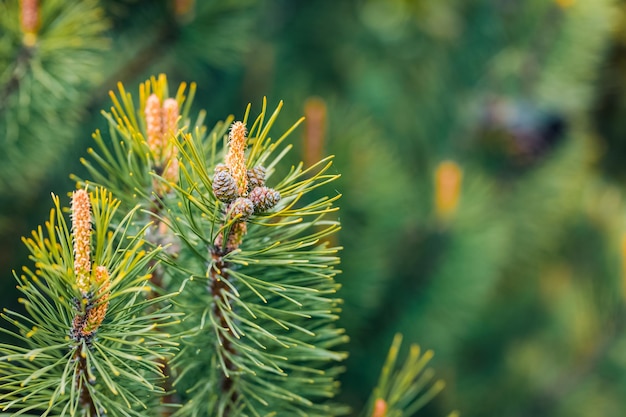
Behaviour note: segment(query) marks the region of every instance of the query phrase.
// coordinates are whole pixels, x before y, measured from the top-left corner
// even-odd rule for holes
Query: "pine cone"
[[[215,168],[215,174],[214,174],[212,187],[215,195],[219,200],[227,203],[233,201],[237,196],[237,185],[234,179],[225,165],[221,164]]]
[[[247,198],[243,197],[239,197],[233,201],[229,207],[229,211],[231,218],[236,216],[241,215],[240,220],[245,220],[249,217],[254,213],[254,206],[251,200]]]
[[[216,165],[214,169],[215,173],[225,171],[230,173],[230,168],[229,170],[228,166],[223,163],[220,163]]]
[[[248,198],[253,202],[256,213],[264,212],[272,208],[277,204],[281,197],[279,192],[271,188],[263,186],[261,187],[256,187],[249,193]]]
[[[248,192],[252,191],[255,188],[264,186],[265,184],[266,169],[262,166],[258,165],[251,169],[247,170],[248,184]]]

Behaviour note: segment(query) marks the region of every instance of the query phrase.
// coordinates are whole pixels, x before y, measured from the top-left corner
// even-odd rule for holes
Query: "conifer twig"
[[[86,357],[86,352],[82,352],[85,346],[84,343],[76,352],[73,359],[78,361],[75,384],[79,387],[79,401],[80,405],[83,410],[89,410],[88,416],[97,416],[96,407],[94,401],[88,388],[81,377],[82,375],[86,375],[88,371],[88,367]]]
[[[214,263],[209,273],[209,287],[208,289],[211,299],[219,298],[225,301],[231,307],[231,303],[224,294],[230,290],[227,283],[230,279],[229,275],[225,271],[229,265],[224,260],[217,247],[213,246],[210,252]],[[224,358],[224,363],[225,369],[221,376],[220,388],[222,395],[230,395],[230,400],[229,405],[235,403],[237,399],[237,392],[233,390],[233,380],[230,373],[236,370],[232,361],[227,354]],[[230,332],[231,330],[226,319],[217,303],[213,303],[213,313],[217,318],[220,326]],[[232,355],[236,354],[234,347],[230,341],[224,336],[222,332],[218,332],[218,342],[223,348],[227,352]],[[230,412],[230,406],[227,406],[224,412],[224,417],[228,416]]]

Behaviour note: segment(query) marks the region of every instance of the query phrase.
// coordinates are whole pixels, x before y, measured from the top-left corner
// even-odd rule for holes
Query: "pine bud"
[[[241,196],[245,196],[247,193],[248,182],[245,157],[245,152],[247,144],[247,140],[246,136],[247,132],[245,124],[239,121],[232,124],[229,135],[229,147],[228,152],[225,158],[225,163],[228,167],[237,185],[238,193]]]
[[[173,138],[178,132],[179,109],[178,102],[172,98],[168,98],[164,100],[161,107],[160,98],[155,94],[151,94],[146,100],[144,113],[146,118],[147,141],[155,166],[155,171],[161,175],[168,182],[176,183],[178,180],[178,174],[179,164],[177,159],[178,149],[175,144]],[[171,191],[171,185],[155,179],[153,181],[153,189],[158,195],[162,196]]]
[[[305,116],[303,154],[304,152],[304,167],[310,167],[322,159],[326,139],[327,121],[327,107],[325,101],[320,98],[313,97],[306,100],[304,110]]]
[[[89,308],[86,315],[82,332],[83,336],[88,336],[94,333],[100,326],[105,317],[109,304],[108,297],[109,299],[110,276],[105,266],[97,266],[94,272],[94,284],[98,285],[97,295],[95,298],[93,307]]]
[[[167,136],[166,139],[176,134],[178,130],[179,108],[176,100],[172,98],[164,99],[162,110],[162,119],[163,133]]]
[[[75,190],[72,196],[71,207],[72,233],[74,257],[74,272],[77,286],[83,295],[90,291],[90,274],[91,268],[90,253],[91,231],[91,208],[89,195],[85,189]]]
[[[246,222],[237,222],[231,226],[226,245],[226,253],[232,252],[239,247],[243,240],[243,238],[247,232],[247,226]],[[215,247],[221,249],[223,245],[223,233],[220,233],[217,237],[214,242]]]
[[[26,46],[31,47],[36,43],[40,17],[38,1],[36,0],[20,0],[20,18],[21,28],[24,35],[23,41]]]
[[[105,266],[99,266],[94,269],[93,284],[96,292],[91,291],[82,295],[82,301],[78,301],[75,307],[78,311],[74,317],[70,334],[74,340],[83,340],[91,337],[98,329],[104,320],[109,305],[110,287],[110,277],[108,271]]]
[[[152,94],[146,99],[145,110],[144,109],[146,120],[147,140],[149,148],[155,160],[160,162],[162,157],[163,143],[163,124],[161,107],[159,98],[156,94]]]
[[[261,187],[265,185],[266,169],[262,166],[259,165],[247,171],[248,183],[248,192],[252,191],[255,187]]]
[[[239,197],[233,201],[229,207],[229,212],[231,217],[233,218],[240,215],[240,220],[245,220],[251,216],[254,212],[254,206],[253,202],[249,199],[244,197]]]
[[[375,400],[374,409],[372,413],[372,417],[386,417],[387,413],[387,407],[388,409],[387,403],[384,399],[380,398],[379,398]]]
[[[215,195],[219,200],[227,203],[232,201],[238,196],[237,189],[237,185],[228,168],[225,165],[221,164],[215,168],[215,173],[213,179],[212,188]]]
[[[270,209],[276,205],[281,198],[280,193],[274,189],[263,186],[261,187],[256,187],[249,193],[248,197],[252,202],[254,206],[255,212],[259,213],[264,212]]]
[[[445,161],[440,163],[436,169],[435,176],[435,207],[437,215],[441,218],[446,218],[452,215],[456,210],[460,198],[462,179],[462,171],[458,164],[452,161]]]

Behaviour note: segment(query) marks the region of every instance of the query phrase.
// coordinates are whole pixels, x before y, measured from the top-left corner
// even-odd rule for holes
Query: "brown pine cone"
[[[215,196],[221,201],[228,203],[234,200],[238,196],[237,189],[237,184],[227,168],[222,163],[215,168],[212,187]]]
[[[247,170],[248,182],[248,192],[252,191],[255,188],[264,186],[265,184],[266,169],[262,166],[258,165],[251,169]]]
[[[264,212],[272,208],[277,204],[281,197],[279,192],[271,188],[263,186],[261,187],[256,187],[249,193],[248,197],[254,205],[255,212],[259,213]]]
[[[245,220],[251,216],[254,212],[254,206],[251,200],[247,198],[243,197],[239,197],[233,201],[229,207],[229,211],[231,218],[236,216],[241,215],[240,220]]]

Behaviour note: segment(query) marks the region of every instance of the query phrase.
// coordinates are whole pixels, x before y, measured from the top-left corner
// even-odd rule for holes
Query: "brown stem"
[[[174,392],[173,387],[171,383],[171,370],[168,363],[164,358],[160,362],[163,368],[163,374],[165,378],[161,386],[167,394],[161,398],[161,404],[165,406],[161,408],[160,413],[159,413],[161,417],[168,417],[174,414],[175,409],[172,407],[167,407],[168,404],[179,404],[180,402],[179,396]]]
[[[84,410],[88,410],[88,416],[93,417],[97,416],[95,403],[87,386],[88,382],[88,368],[86,357],[82,353],[85,346],[84,344],[75,351],[74,359],[78,361],[78,368],[76,374],[76,378],[75,382],[76,386],[80,388],[79,401],[80,407]]]
[[[219,247],[213,246],[210,251],[213,262],[213,266],[210,270],[209,292],[213,298],[220,298],[230,304],[227,297],[224,294],[230,290],[226,283],[231,277],[224,271],[230,265],[223,260],[223,255]],[[238,393],[232,390],[234,381],[228,374],[228,371],[235,371],[236,367],[228,357],[223,358],[226,369],[223,372],[219,390],[224,394],[230,393],[231,404],[237,401]],[[216,301],[213,305],[213,313],[222,328],[231,331],[228,323]],[[231,354],[235,354],[235,349],[229,339],[225,337],[222,332],[218,332],[218,342],[224,350]],[[224,411],[224,416],[230,415],[230,408],[226,407]]]

